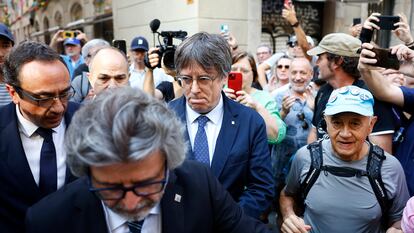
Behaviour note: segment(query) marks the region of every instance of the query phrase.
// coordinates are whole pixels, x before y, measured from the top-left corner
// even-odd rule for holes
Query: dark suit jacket
[[[263,119],[257,112],[234,101],[222,94],[224,112],[222,125],[217,139],[211,167],[213,173],[236,201],[242,206],[247,214],[255,218],[259,217],[261,213],[267,209],[273,199],[274,191],[273,181],[271,167],[271,161],[267,142],[267,138],[265,124]],[[186,124],[186,100],[184,96],[174,101],[170,102],[170,108],[174,110],[182,121]],[[189,144],[187,158],[194,159],[190,142]],[[185,139],[189,142],[188,132]]]
[[[178,168],[170,172],[169,180],[163,197],[161,201],[162,223],[162,233],[169,233],[243,233],[268,232],[265,226],[258,221],[245,215],[241,207],[236,204],[225,190],[211,173],[208,168],[193,161],[187,161]],[[48,196],[33,206],[27,211],[26,222],[26,233],[87,233],[103,233],[108,232],[103,208],[100,200],[88,190],[87,178],[83,177]],[[175,194],[181,195],[181,201],[175,201]]]
[[[42,198],[40,191],[33,177],[24,151],[19,132],[18,125],[18,121],[16,113],[16,108],[14,102],[0,108],[0,232],[5,233],[24,232],[23,222],[27,208],[34,204]],[[65,116],[66,125],[69,125],[72,115],[77,109],[79,105],[69,102]],[[66,183],[72,181],[76,178],[70,174],[69,169],[67,169],[66,176]]]

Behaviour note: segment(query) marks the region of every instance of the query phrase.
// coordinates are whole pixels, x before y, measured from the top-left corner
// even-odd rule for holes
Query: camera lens
[[[175,49],[167,49],[164,54],[163,56],[165,68],[166,67],[170,69],[175,69],[174,58]]]

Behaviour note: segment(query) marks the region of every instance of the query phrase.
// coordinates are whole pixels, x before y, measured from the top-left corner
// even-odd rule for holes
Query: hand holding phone
[[[394,30],[399,27],[394,25],[394,24],[400,22],[400,17],[398,16],[391,16],[385,15],[381,15],[376,17],[379,19],[379,22],[373,21],[373,23],[379,26],[381,30]]]
[[[237,96],[235,97],[239,96],[235,93],[237,92],[241,90],[242,90],[242,73],[238,72],[230,72],[228,78],[228,86],[229,88],[234,90],[234,94]]]
[[[75,31],[74,31],[66,30],[68,31],[63,31],[62,36],[64,39],[71,38],[75,38],[76,36],[76,35]]]
[[[376,54],[374,58],[378,61],[372,66],[375,66],[392,69],[399,70],[400,66],[400,62],[395,54],[391,54],[391,50],[390,49],[378,48],[373,48],[372,51]]]

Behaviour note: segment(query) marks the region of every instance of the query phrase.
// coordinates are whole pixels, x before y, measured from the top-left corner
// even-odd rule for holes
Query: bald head
[[[313,76],[313,68],[309,61],[305,58],[294,58],[291,63],[290,70],[290,75],[289,82],[290,80],[291,89],[295,92],[300,93],[304,93]]]
[[[90,72],[89,79],[93,87],[95,94],[99,94],[103,90],[109,88],[116,88],[116,87],[128,85],[129,78],[128,77],[128,63],[125,55],[115,48],[109,47],[105,47],[98,50],[91,60],[89,67]]]

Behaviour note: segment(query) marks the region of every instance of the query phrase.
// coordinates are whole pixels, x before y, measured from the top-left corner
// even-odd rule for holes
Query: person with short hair
[[[332,92],[326,105],[325,116],[329,138],[325,138],[306,147],[302,147],[295,155],[286,182],[286,187],[281,191],[280,202],[281,210],[283,217],[282,232],[353,232],[357,233],[374,232],[401,232],[400,222],[405,204],[409,197],[403,170],[398,160],[393,156],[366,140],[373,128],[377,118],[373,111],[374,99],[370,91],[351,85],[339,88]],[[294,205],[304,204],[303,219],[294,209]],[[373,164],[377,164],[374,170],[379,172],[378,177],[373,177],[374,171]],[[315,169],[316,161],[320,161],[318,173]],[[315,178],[314,174],[318,174]]]
[[[126,55],[118,49],[113,47],[100,47],[95,53],[95,54],[91,59],[89,68],[90,70],[89,76],[89,80],[93,89],[93,96],[97,95],[104,90],[107,89],[117,88],[123,86],[128,86],[129,84],[128,65]],[[113,59],[108,59],[109,56]]]
[[[93,95],[92,87],[90,83],[88,78],[89,74],[89,69],[88,67],[92,58],[99,49],[105,47],[110,47],[110,44],[106,41],[102,39],[92,39],[85,44],[82,48],[82,56],[84,59],[85,63],[84,63],[87,67],[87,71],[83,71],[77,76],[75,76],[71,83],[71,84],[75,91],[75,95],[70,100],[74,102],[81,103],[86,99],[90,99]],[[76,69],[75,72],[76,74]]]
[[[6,57],[10,52],[14,44],[14,39],[13,35],[10,30],[7,26],[1,23],[0,24],[0,65],[3,65],[6,59]],[[11,98],[8,92],[5,84],[3,78],[3,74],[1,74],[0,77],[0,106],[8,104],[11,102]]]
[[[79,179],[65,188],[34,205],[28,211],[25,224],[27,233],[47,232],[56,233],[110,232],[119,233],[130,232],[171,233],[229,233],[264,233],[269,232],[262,223],[246,216],[241,207],[239,207],[211,173],[208,168],[193,161],[185,161],[186,143],[183,136],[184,131],[183,126],[172,111],[163,103],[145,94],[140,90],[124,87],[105,91],[99,95],[90,104],[83,106],[74,117],[72,126],[68,129],[66,143],[68,158],[68,164]]]
[[[222,90],[227,81],[227,76],[231,70],[232,60],[232,54],[226,41],[222,36],[203,32],[199,32],[188,38],[178,46],[175,55],[175,62],[178,80],[182,83],[184,96],[169,103],[170,108],[175,111],[187,128],[186,137],[189,141],[187,158],[199,161],[212,169],[213,173],[249,216],[257,218],[268,208],[272,200],[274,192],[270,156],[267,142],[266,127],[263,119],[257,112],[226,97]]]
[[[66,128],[70,123],[72,116],[79,106],[68,101],[74,94],[67,69],[56,52],[48,46],[42,43],[30,41],[24,41],[15,47],[10,53],[3,66],[4,80],[13,102],[0,108],[0,186],[0,228],[2,232],[19,233],[24,231],[23,221],[27,208],[49,194],[75,179],[66,165],[66,152],[63,146]]]

